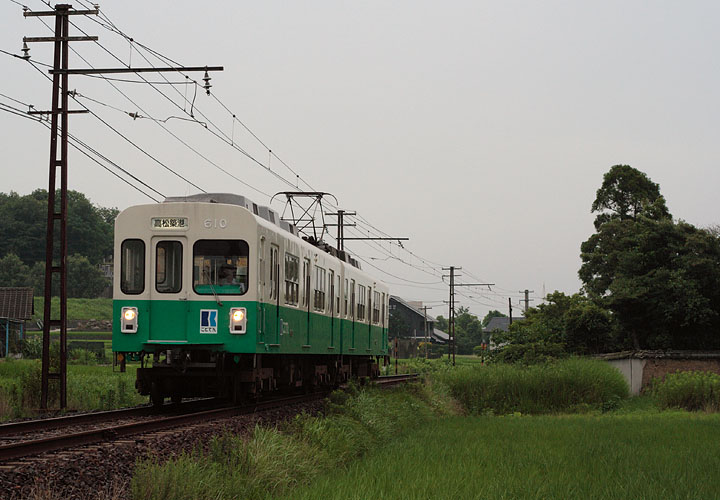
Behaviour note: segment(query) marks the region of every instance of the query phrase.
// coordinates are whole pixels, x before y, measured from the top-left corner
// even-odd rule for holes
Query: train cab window
[[[179,241],[159,241],[156,247],[156,259],[155,286],[157,291],[161,293],[177,293],[181,291],[182,287],[182,243]]]
[[[244,240],[197,240],[193,246],[193,290],[200,295],[241,295],[246,293],[248,289],[248,268],[249,246]]]
[[[291,305],[297,305],[299,301],[299,258],[293,255],[286,253],[285,256],[285,303]]]
[[[121,279],[120,283],[121,291],[125,294],[131,295],[140,294],[144,291],[145,283],[145,243],[139,239],[127,239],[122,242],[121,249]]]

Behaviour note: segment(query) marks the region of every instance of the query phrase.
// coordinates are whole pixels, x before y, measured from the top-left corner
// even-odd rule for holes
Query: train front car
[[[279,221],[276,214],[266,207],[259,207],[240,195],[210,194],[168,199],[161,204],[130,207],[117,216],[115,228],[115,260],[113,344],[116,359],[123,368],[128,360],[141,362],[135,383],[141,394],[149,394],[156,405],[168,396],[177,401],[184,397],[219,396],[237,399],[264,391],[336,384],[352,375],[376,376],[378,360],[387,355],[388,290],[358,269],[298,237],[292,227]]]

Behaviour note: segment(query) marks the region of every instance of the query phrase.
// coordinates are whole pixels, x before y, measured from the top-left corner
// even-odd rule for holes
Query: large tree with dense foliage
[[[47,191],[39,188],[28,195],[21,196],[13,192],[6,194],[0,192],[0,258],[10,253],[17,255],[27,265],[32,265],[36,262],[45,260],[47,216]],[[101,262],[103,258],[112,254],[114,218],[117,214],[117,209],[94,206],[82,193],[70,190],[68,194],[68,255],[78,254],[86,257],[93,265]]]
[[[593,211],[600,212],[595,222],[597,232],[581,245],[582,266],[578,272],[585,289],[600,307],[609,309],[620,329],[620,342],[635,348],[661,349],[665,348],[700,349],[720,348],[720,238],[710,231],[697,228],[682,221],[673,221],[657,186],[645,174],[626,166],[615,166],[607,174],[593,206]]]
[[[604,176],[602,185],[597,192],[591,210],[598,214],[594,223],[597,230],[602,224],[611,220],[634,220],[642,214],[658,219],[671,217],[660,191],[659,185],[653,182],[642,172],[627,165],[614,165]]]

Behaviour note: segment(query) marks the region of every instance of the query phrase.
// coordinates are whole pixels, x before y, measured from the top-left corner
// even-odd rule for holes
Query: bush
[[[498,350],[493,353],[494,360],[506,363],[521,363],[527,365],[544,363],[558,359],[567,358],[568,354],[565,350],[563,344],[543,341],[538,341],[519,344],[509,344]]]
[[[447,385],[451,394],[470,412],[478,414],[488,413],[508,414],[517,412],[535,414],[558,412],[578,412],[590,409],[609,409],[617,405],[619,399],[626,398],[629,393],[628,387],[621,373],[603,361],[573,358],[542,365],[525,366],[500,363],[482,366],[459,367],[455,370],[436,373],[438,380]]]
[[[21,351],[23,358],[28,359],[40,359],[42,356],[42,336],[32,335],[34,336],[26,336],[22,341]]]
[[[662,381],[654,379],[651,391],[660,407],[664,409],[669,408],[679,408],[691,411],[703,410],[708,411],[720,411],[720,376],[714,373],[698,371],[689,371],[683,372],[679,371],[668,375]]]

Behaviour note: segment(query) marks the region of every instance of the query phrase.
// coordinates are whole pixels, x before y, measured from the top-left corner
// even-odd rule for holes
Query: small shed
[[[667,374],[679,371],[705,371],[720,374],[720,351],[694,351],[672,350],[663,351],[655,350],[634,350],[598,355],[597,358],[604,360],[619,370],[626,380],[630,388],[631,394],[638,395],[649,386],[654,378],[663,379]]]
[[[33,287],[0,287],[0,356],[6,357],[12,352],[20,352],[20,342],[23,338],[24,322],[32,318],[34,312]]]

